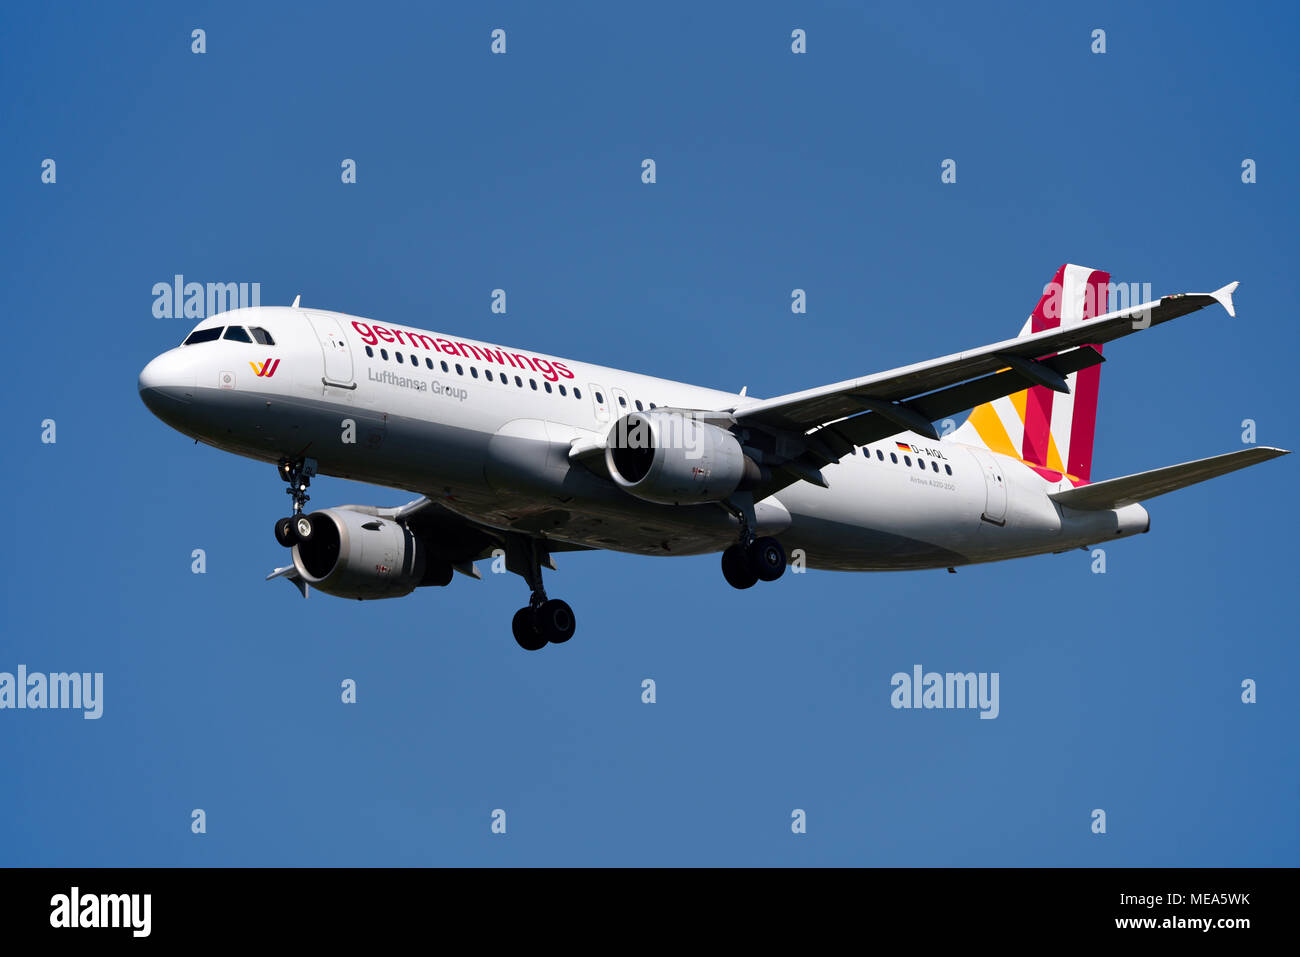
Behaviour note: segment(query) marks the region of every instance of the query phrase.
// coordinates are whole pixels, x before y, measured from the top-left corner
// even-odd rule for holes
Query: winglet
[[[290,308],[296,309],[299,308],[300,300],[301,296],[300,295],[296,295]]]
[[[1209,294],[1214,300],[1224,307],[1230,317],[1235,318],[1235,311],[1232,296],[1240,283],[1235,281]]]

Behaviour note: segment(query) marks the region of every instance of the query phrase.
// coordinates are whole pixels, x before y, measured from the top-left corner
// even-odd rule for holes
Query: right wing
[[[569,543],[525,531],[506,532],[462,517],[424,495],[401,506],[385,507],[362,505],[343,505],[335,507],[404,524],[422,541],[430,554],[449,563],[454,570],[469,577],[481,580],[482,576],[473,562],[492,557],[494,549],[506,547],[507,535],[527,535],[544,543],[543,563],[554,570],[551,552],[589,550],[590,546]],[[266,580],[285,578],[307,598],[308,588],[293,564],[272,570]]]

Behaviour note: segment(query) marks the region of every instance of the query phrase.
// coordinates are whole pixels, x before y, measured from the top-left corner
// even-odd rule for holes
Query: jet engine
[[[613,480],[633,496],[650,502],[679,505],[723,500],[748,483],[758,482],[761,474],[759,466],[745,455],[736,437],[730,432],[682,413],[659,410],[647,412],[630,412],[615,423],[606,441],[606,465]]]
[[[310,535],[300,533],[292,551],[293,564],[303,580],[321,591],[340,597],[366,599],[402,597],[420,585],[445,585],[450,581],[452,570],[449,564],[431,558],[422,542],[402,523],[342,508],[329,508],[309,514]]]

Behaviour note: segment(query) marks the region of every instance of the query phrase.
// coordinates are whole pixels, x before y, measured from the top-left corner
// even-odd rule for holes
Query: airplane
[[[513,614],[516,643],[530,652],[569,640],[577,625],[569,604],[547,596],[542,577],[558,552],[598,549],[667,556],[720,553],[723,578],[737,590],[781,578],[792,553],[808,568],[855,571],[945,568],[1083,548],[1149,531],[1150,498],[1285,454],[1288,450],[1260,446],[1093,483],[1091,469],[1103,344],[1218,303],[1233,317],[1236,281],[1210,293],[1179,293],[1108,313],[1109,273],[1067,263],[1059,268],[1017,337],[870,375],[767,399],[703,387],[360,317],[293,305],[240,308],[204,318],[183,341],[146,364],[137,381],[142,401],[164,424],[215,448],[276,465],[293,505],[273,530],[291,561],[266,577],[358,600],[401,597],[422,586],[447,586],[456,573],[481,578],[474,561],[497,556],[530,587],[530,602]],[[343,505],[306,513],[310,481],[321,474],[406,490],[420,497],[398,507]],[[968,409],[967,421],[941,435],[934,424]]]

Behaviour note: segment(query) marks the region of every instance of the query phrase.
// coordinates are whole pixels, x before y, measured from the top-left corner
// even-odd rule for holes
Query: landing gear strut
[[[721,563],[723,574],[728,583],[738,589],[746,589],[753,586],[757,581],[774,581],[782,576],[787,566],[786,554],[780,542],[770,537],[757,537],[753,530],[753,503],[749,495],[724,505],[738,518],[741,527],[739,541],[722,552]]]
[[[573,636],[576,628],[576,619],[569,605],[560,599],[548,599],[543,586],[541,566],[550,560],[544,542],[529,536],[511,534],[506,541],[506,568],[522,576],[531,588],[530,603],[516,612],[512,621],[512,630],[516,641],[524,650],[537,651],[551,643],[563,643]]]
[[[278,543],[285,547],[290,547],[311,537],[313,530],[309,517],[303,514],[304,505],[311,498],[306,493],[312,476],[316,475],[317,461],[311,458],[291,460],[284,458],[277,464],[280,477],[290,486],[285,490],[293,499],[293,514],[275,522],[275,537]]]

